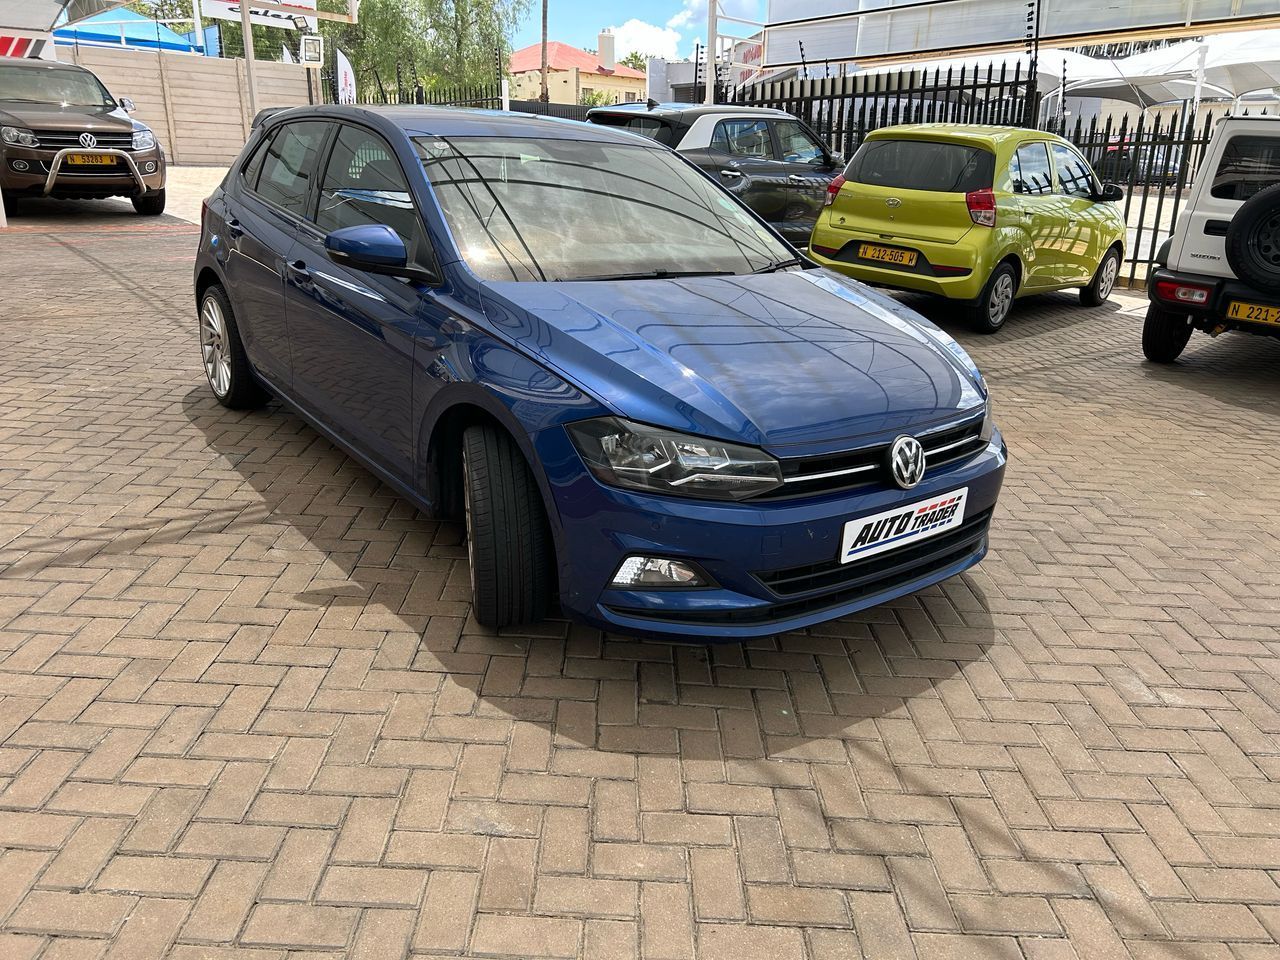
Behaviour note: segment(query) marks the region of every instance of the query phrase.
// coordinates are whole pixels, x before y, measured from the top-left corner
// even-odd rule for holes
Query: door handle
[[[734,178],[741,178],[742,174],[740,172],[728,169],[723,169],[719,171],[721,177]]]
[[[233,217],[226,222],[227,230],[228,235],[233,239],[238,239],[245,233],[238,219]]]
[[[809,179],[801,175],[793,173],[788,176],[789,180],[798,182],[802,182]]]
[[[295,280],[299,284],[311,282],[311,272],[304,261],[300,260],[295,260],[286,264],[287,271]]]

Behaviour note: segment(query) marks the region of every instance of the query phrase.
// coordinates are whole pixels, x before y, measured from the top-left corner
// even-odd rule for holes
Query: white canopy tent
[[[1280,87],[1280,30],[1264,30],[1247,33],[1220,34],[1174,44],[1111,62],[1096,61],[1110,70],[1098,77],[1067,78],[1066,93],[1124,100],[1145,106],[1183,100],[1197,102],[1206,97],[1237,99],[1251,93]]]

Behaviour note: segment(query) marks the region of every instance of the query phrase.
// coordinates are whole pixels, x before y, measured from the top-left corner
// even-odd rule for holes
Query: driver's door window
[[[782,120],[773,122],[782,161],[793,163],[812,164],[826,159],[826,153],[821,143],[796,120]]]

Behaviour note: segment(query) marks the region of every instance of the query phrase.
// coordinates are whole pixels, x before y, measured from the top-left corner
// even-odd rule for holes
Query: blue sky
[[[548,0],[549,39],[594,50],[598,33],[605,27],[614,28],[616,52],[620,57],[633,50],[652,55],[672,57],[692,56],[694,43],[704,38],[706,22],[706,0]],[[540,39],[541,0],[531,0],[531,8],[525,21],[516,32],[514,42],[516,50]],[[759,20],[763,11],[763,0],[720,0],[721,10],[728,14]],[[735,27],[721,32],[748,33],[747,28]]]

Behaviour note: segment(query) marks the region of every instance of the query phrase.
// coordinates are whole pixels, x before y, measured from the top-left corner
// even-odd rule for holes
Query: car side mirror
[[[120,100],[120,104],[127,114],[133,115],[137,109],[135,102],[130,97],[122,97]]]
[[[1099,200],[1105,202],[1115,202],[1122,201],[1125,197],[1125,192],[1122,187],[1114,183],[1105,183],[1098,197]]]
[[[367,224],[338,229],[326,236],[324,243],[328,257],[337,264],[361,271],[430,283],[435,283],[438,279],[432,272],[408,263],[408,250],[401,236],[385,224]]]

